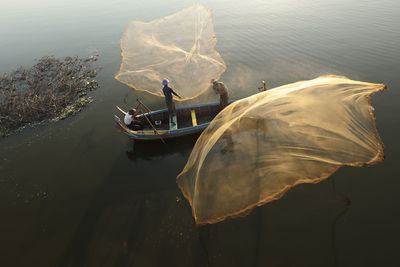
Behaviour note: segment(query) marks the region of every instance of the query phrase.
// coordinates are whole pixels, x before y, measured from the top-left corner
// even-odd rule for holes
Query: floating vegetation
[[[43,57],[33,66],[29,68],[21,65],[17,70],[9,74],[6,73],[0,76],[0,136],[6,136],[15,131],[25,126],[35,124],[47,120],[57,121],[81,111],[83,107],[92,102],[92,98],[87,96],[88,91],[95,90],[98,86],[98,82],[93,79],[97,74],[98,69],[91,67],[91,62],[98,60],[98,54],[85,59],[74,57],[67,57],[63,59],[58,59],[54,57]]]

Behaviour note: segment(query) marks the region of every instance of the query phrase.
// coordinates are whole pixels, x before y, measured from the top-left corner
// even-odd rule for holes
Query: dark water
[[[247,216],[208,226],[197,227],[192,219],[191,210],[175,183],[175,178],[184,166],[195,140],[189,138],[164,146],[160,144],[138,146],[134,154],[126,154],[127,138],[115,130],[112,118],[117,104],[127,109],[139,97],[153,109],[164,107],[163,99],[144,93],[137,93],[112,78],[118,73],[120,62],[119,38],[130,20],[150,21],[173,13],[191,5],[192,1],[177,0],[173,1],[106,1],[98,0],[76,1],[18,1],[2,0],[0,11],[0,72],[7,72],[22,64],[31,65],[36,59],[46,55],[65,56],[87,56],[100,53],[98,64],[103,66],[98,78],[101,87],[91,95],[96,100],[81,113],[58,123],[46,124],[0,140],[0,266],[400,266],[399,250],[400,246],[399,154],[400,150],[399,90],[400,80],[400,2],[396,0],[372,1],[368,0],[290,1],[206,1],[201,3],[213,11],[218,50],[227,64],[227,70],[221,79],[228,85],[232,100],[254,94],[261,80],[266,80],[269,88],[326,74],[339,74],[357,80],[387,84],[388,89],[373,96],[377,126],[385,145],[385,161],[371,168],[343,168],[321,184],[297,186],[281,199],[256,209]],[[218,98],[210,91],[190,102],[202,103]]]

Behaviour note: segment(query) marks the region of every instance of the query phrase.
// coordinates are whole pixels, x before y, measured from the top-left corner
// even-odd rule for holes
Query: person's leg
[[[171,123],[174,125],[175,125],[175,121],[174,123],[173,118],[176,112],[174,103],[172,101],[167,103],[168,111]]]
[[[177,115],[176,114],[176,108],[174,102],[171,102],[171,108],[173,116]]]
[[[222,102],[223,107],[226,107],[228,104],[228,99],[229,99],[227,94],[224,94],[223,97],[223,104]]]
[[[144,127],[143,123],[139,120],[136,119],[132,121],[131,125],[133,125],[133,127],[137,130],[142,130]]]
[[[228,95],[226,94],[220,94],[220,105],[222,109],[226,107],[228,104]]]

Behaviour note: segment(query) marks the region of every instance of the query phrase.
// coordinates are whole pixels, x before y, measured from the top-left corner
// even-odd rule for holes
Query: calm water
[[[399,266],[400,232],[399,168],[400,104],[400,0],[373,1],[369,0],[347,1],[343,0],[201,1],[205,6],[213,10],[217,48],[227,64],[227,70],[221,79],[229,86],[231,99],[238,99],[255,93],[262,80],[266,80],[269,88],[326,74],[341,74],[353,79],[387,84],[388,89],[372,97],[378,129],[385,144],[385,161],[371,168],[343,168],[330,178],[317,185],[299,185],[279,200],[256,209],[248,216],[209,226],[197,227],[192,219],[191,210],[175,183],[175,177],[184,166],[195,140],[190,138],[164,146],[160,144],[137,146],[135,154],[126,154],[127,138],[115,130],[112,117],[116,113],[115,104],[127,108],[139,97],[153,109],[164,108],[163,99],[143,93],[137,93],[113,79],[119,70],[120,56],[119,38],[130,20],[150,21],[173,13],[191,5],[192,1],[65,0],[61,1],[41,0],[2,0],[0,11],[0,73],[11,71],[19,65],[30,65],[43,56],[88,56],[99,52],[102,69],[97,78],[101,87],[91,95],[96,100],[78,115],[60,122],[24,130],[21,134],[0,140],[0,266],[393,266]],[[218,98],[210,91],[191,102],[201,103]]]

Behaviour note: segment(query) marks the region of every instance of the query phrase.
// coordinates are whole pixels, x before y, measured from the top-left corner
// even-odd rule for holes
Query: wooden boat
[[[175,125],[171,123],[167,109],[164,109],[137,115],[136,118],[143,125],[143,129],[136,130],[130,128],[124,124],[119,117],[115,115],[114,118],[118,128],[119,128],[128,136],[136,140],[161,140],[179,137],[202,132],[210,123],[213,119],[221,110],[219,101],[214,103],[203,104],[181,107],[176,107],[176,116],[173,118]],[[123,114],[127,114],[123,110],[117,107]]]

